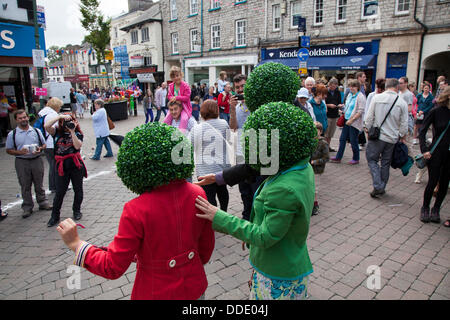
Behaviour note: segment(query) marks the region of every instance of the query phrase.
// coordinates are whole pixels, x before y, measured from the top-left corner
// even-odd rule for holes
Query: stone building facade
[[[172,66],[178,66],[184,71],[186,80],[190,83],[205,83],[212,85],[216,82],[221,71],[227,71],[229,81],[235,74],[242,73],[248,74],[258,63],[259,57],[261,36],[264,24],[264,1],[258,0],[235,1],[231,0],[161,0],[159,3],[163,18],[163,38],[166,76],[168,81],[169,71]]]

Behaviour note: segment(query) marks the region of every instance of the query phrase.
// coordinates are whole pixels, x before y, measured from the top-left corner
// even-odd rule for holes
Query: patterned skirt
[[[250,292],[250,300],[306,300],[308,297],[307,291],[308,281],[308,275],[295,281],[285,280],[277,280],[268,278],[259,273],[254,271],[252,278],[252,282]]]

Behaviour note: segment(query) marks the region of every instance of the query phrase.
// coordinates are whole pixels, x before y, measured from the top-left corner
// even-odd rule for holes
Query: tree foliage
[[[49,60],[49,63],[52,64],[63,59],[62,58],[61,48],[57,46],[51,46],[48,50],[47,56]]]
[[[99,9],[99,4],[100,4],[98,0],[81,0],[80,9],[82,17],[80,21],[83,27],[89,34],[84,38],[86,42],[90,43],[95,50],[97,55],[97,59],[100,64],[105,62],[105,51],[108,46],[110,42],[111,18],[106,19]]]

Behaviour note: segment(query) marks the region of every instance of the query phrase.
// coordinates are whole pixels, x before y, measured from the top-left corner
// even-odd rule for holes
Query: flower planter
[[[128,120],[128,110],[127,101],[120,101],[118,102],[108,103],[104,105],[105,110],[106,110],[108,115],[112,121]]]

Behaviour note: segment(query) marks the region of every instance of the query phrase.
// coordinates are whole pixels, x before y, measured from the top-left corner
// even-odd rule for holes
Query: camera
[[[34,145],[26,145],[22,148],[28,149],[29,154],[31,154],[37,151],[39,147],[37,144],[32,144]]]
[[[244,101],[245,99],[244,95],[236,95],[237,100],[240,101]]]
[[[64,127],[70,130],[74,130],[76,126],[75,125],[74,123],[70,121],[66,121],[65,123],[64,121]]]

